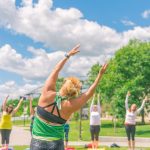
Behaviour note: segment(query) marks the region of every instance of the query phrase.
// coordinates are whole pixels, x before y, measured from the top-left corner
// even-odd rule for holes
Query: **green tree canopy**
[[[150,90],[150,43],[148,42],[143,42],[135,40],[131,40],[129,44],[123,47],[117,51],[112,59],[110,60],[108,69],[100,82],[99,86],[97,88],[96,92],[100,92],[103,102],[108,103],[111,105],[111,111],[116,114],[118,114],[118,117],[122,118],[123,117],[124,119],[125,112],[124,103],[126,94],[128,90],[131,92],[131,98],[129,99],[129,103],[136,103],[139,107],[141,103],[141,101],[144,97],[144,95],[148,93]],[[91,69],[88,75],[89,79],[89,82],[93,82],[100,68],[100,64],[95,64]]]

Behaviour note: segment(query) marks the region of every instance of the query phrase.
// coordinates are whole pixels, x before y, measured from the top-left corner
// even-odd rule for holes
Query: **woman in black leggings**
[[[101,113],[100,109],[99,94],[97,100],[97,105],[93,105],[95,96],[93,98],[90,109],[90,129],[91,135],[92,145],[92,149],[96,150],[98,147],[99,138],[100,126],[100,111]]]
[[[136,125],[136,121],[135,121],[137,114],[139,114],[142,109],[143,109],[145,102],[145,100],[146,102],[148,98],[146,96],[145,99],[144,98],[143,102],[140,108],[138,109],[137,110],[137,106],[136,104],[132,104],[130,108],[128,106],[128,99],[130,95],[130,92],[128,92],[126,96],[125,104],[126,112],[125,124],[125,128],[128,139],[128,144],[129,150],[134,150],[135,148],[135,139]]]

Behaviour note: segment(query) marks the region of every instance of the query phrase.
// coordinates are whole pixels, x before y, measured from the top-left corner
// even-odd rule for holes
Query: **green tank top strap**
[[[59,92],[56,93],[55,101],[57,106],[60,111],[61,109],[61,102],[68,99],[66,98],[68,97],[64,97],[60,96]]]

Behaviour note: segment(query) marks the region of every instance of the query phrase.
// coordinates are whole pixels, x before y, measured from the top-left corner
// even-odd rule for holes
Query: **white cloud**
[[[133,22],[129,20],[121,20],[122,23],[126,26],[134,26],[137,25]]]
[[[144,19],[148,19],[150,16],[150,10],[145,10],[142,14],[142,16]]]
[[[27,2],[28,1],[23,1],[23,7],[15,8],[15,3],[7,3],[3,0],[3,4],[4,5],[0,4],[0,12],[7,12],[0,16],[0,21],[2,21],[5,26],[7,22],[7,26],[18,33],[23,34],[31,38],[35,41],[43,42],[46,46],[51,47],[54,51],[59,49],[64,50],[68,49],[76,44],[80,43],[82,48],[82,53],[89,55],[96,55],[100,53],[102,54],[107,52],[108,53],[113,53],[116,49],[120,47],[122,37],[115,30],[110,28],[106,26],[102,26],[95,22],[86,20],[83,15],[79,10],[75,8],[63,9],[60,8],[52,9],[52,1],[47,0],[41,1],[36,4],[31,3],[31,1]],[[7,8],[8,4],[10,6]],[[8,19],[13,18],[15,19]]]
[[[58,8],[53,8],[53,0],[39,0],[38,3],[33,3],[32,0],[27,1],[25,0],[22,1],[22,7],[16,8],[15,3],[11,2],[11,0],[7,0],[0,3],[0,22],[5,26],[10,29],[15,31],[16,33],[23,34],[31,38],[35,41],[39,41],[43,43],[47,46],[51,48],[55,51],[58,50],[62,50],[64,51],[69,49],[76,44],[81,43],[81,54],[92,56],[113,54],[117,49],[124,45],[128,43],[129,39],[133,37],[142,29],[143,33],[147,31],[147,27],[136,27],[131,30],[119,33],[114,29],[107,26],[100,25],[96,22],[90,21],[85,18],[81,11],[75,8],[64,9]],[[135,26],[135,23],[128,20],[121,20],[126,25]],[[139,36],[139,34],[137,38],[141,40],[145,40],[148,36]],[[127,37],[128,33],[132,36]]]
[[[15,73],[21,75],[26,82],[29,83],[33,80],[41,80],[46,79],[46,78],[54,67],[57,62],[63,58],[65,53],[63,51],[59,51],[50,53],[48,53],[43,49],[34,49],[33,47],[29,47],[28,50],[32,53],[32,57],[30,58],[25,58],[9,45],[8,44],[3,46],[0,49],[0,69]],[[96,56],[91,57],[91,56],[86,57],[81,55],[77,55],[77,56],[72,57],[65,66],[62,74],[60,75],[66,76],[70,75],[85,76],[89,70],[90,67],[97,62],[102,63],[107,58],[104,55]]]
[[[31,47],[28,49],[33,55],[33,57],[31,58],[26,58],[24,57],[15,50],[9,45],[7,44],[0,48],[0,69],[5,70],[16,73],[20,75],[25,78],[29,79],[33,79],[44,78],[49,74],[52,68],[64,54],[64,52],[60,52],[60,51],[47,54],[45,50],[41,49],[39,49],[35,50],[35,49]]]
[[[2,84],[0,84],[0,99],[3,100],[8,94],[10,99],[13,98],[19,98],[19,96],[24,96],[22,95],[26,94],[34,89],[35,89],[41,85],[42,84],[29,84],[19,85],[14,81],[8,81]],[[1,100],[0,104],[2,102]]]
[[[150,26],[148,27],[142,27],[138,26],[133,28],[135,29],[133,30],[129,30],[123,33],[124,40],[126,40],[126,42],[130,40],[131,39],[139,39],[143,41],[150,41]]]

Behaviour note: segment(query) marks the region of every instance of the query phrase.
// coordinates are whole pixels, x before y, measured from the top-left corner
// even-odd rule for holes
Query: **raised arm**
[[[30,116],[33,116],[35,112],[32,106],[32,102],[33,98],[29,97],[30,107]]]
[[[19,101],[18,105],[17,106],[13,111],[13,114],[15,114],[19,109],[23,101],[23,99],[22,97]]]
[[[98,110],[99,114],[101,113],[101,109],[100,102],[100,94],[98,94],[97,103]]]
[[[74,55],[80,51],[78,50],[80,46],[81,45],[78,45],[75,47],[70,51],[69,52],[69,53],[65,55],[66,57],[61,60],[55,67],[52,72],[49,76],[47,80],[46,81],[45,85],[43,89],[43,92],[54,91],[56,91],[56,83],[58,76],[58,75],[60,71],[63,67],[67,61],[69,57]]]
[[[141,107],[137,109],[137,113],[140,113],[141,111],[144,107],[145,103],[148,99],[148,97],[146,96],[143,101],[141,106],[139,106]]]
[[[125,103],[125,109],[128,110],[129,109],[128,104],[128,99],[130,95],[131,95],[129,91],[128,91],[126,96]]]
[[[9,95],[4,99],[2,107],[3,111],[6,111],[6,106]]]
[[[95,100],[95,93],[94,96],[93,96],[90,108],[90,112],[92,112],[93,108],[94,98]]]
[[[79,97],[71,101],[71,107],[72,105],[71,110],[73,112],[77,110],[83,106],[92,96],[93,95],[96,88],[99,82],[107,68],[108,64],[104,64],[98,74],[94,82],[86,92],[84,93]]]

